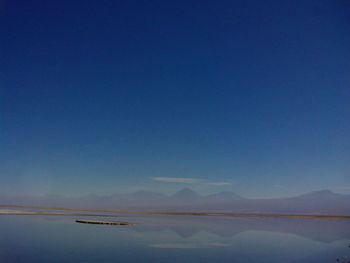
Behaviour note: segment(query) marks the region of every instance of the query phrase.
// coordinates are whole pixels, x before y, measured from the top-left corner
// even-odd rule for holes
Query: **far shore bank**
[[[175,215],[198,216],[213,216],[236,217],[257,217],[280,218],[293,218],[316,219],[327,219],[346,220],[350,220],[350,216],[338,215],[322,215],[300,214],[271,214],[249,213],[223,213],[201,212],[182,212],[160,211],[149,211],[129,210],[107,209],[88,209],[74,208],[58,207],[36,206],[9,205],[0,205],[0,208],[21,208],[30,209],[53,210],[60,210],[82,212],[93,212],[116,213],[141,214],[158,215]],[[88,214],[75,214],[71,213],[51,212],[41,212],[23,211],[22,215],[30,213],[40,215],[48,214],[55,215],[81,215],[88,216]],[[94,214],[90,216],[107,216],[105,215],[96,215]]]
[[[96,214],[79,213],[75,213],[55,212],[50,212],[34,211],[14,210],[4,210],[0,209],[0,215],[49,215],[68,216],[81,216],[100,217],[116,217],[116,215]]]

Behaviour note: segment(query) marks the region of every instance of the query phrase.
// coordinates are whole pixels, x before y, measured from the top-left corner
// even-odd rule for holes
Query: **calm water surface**
[[[317,263],[344,261],[350,260],[350,221],[332,220],[321,220],[258,218],[195,217],[191,216],[161,216],[121,215],[116,218],[103,218],[103,220],[117,220],[140,223],[136,226],[121,226],[91,225],[74,223],[76,219],[101,219],[101,218],[61,216],[0,215],[0,262],[4,263],[17,262],[158,262],[166,263],[171,262],[264,262],[269,263],[280,262]]]

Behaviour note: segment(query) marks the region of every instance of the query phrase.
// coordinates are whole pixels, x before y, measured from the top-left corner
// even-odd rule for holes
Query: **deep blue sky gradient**
[[[246,196],[254,197],[291,195],[326,188],[339,192],[350,193],[350,106],[350,5],[348,1],[113,1],[39,1],[2,0],[0,4],[1,43],[0,86],[1,91],[0,140],[0,192],[85,194],[91,192],[102,194],[124,191],[145,190],[172,192],[184,186],[188,186],[203,193],[231,190]],[[152,181],[151,177],[201,178],[202,183],[191,184],[171,183]],[[203,182],[227,182],[231,185],[211,186]]]

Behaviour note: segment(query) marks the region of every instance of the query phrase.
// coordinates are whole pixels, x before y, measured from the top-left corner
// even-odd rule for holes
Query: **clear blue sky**
[[[203,194],[230,190],[249,197],[292,195],[327,188],[337,192],[350,193],[350,1],[259,1],[192,1],[121,1],[107,0],[93,1],[1,0],[0,5],[0,88],[1,92],[0,119],[0,192],[84,194],[88,193],[107,194],[140,190],[147,190],[171,193],[187,185]]]

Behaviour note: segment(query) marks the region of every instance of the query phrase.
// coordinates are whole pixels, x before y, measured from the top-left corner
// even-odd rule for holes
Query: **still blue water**
[[[316,262],[346,262],[350,261],[350,222],[341,220],[249,218],[212,217],[120,215],[116,218],[103,218],[103,220],[126,221],[139,223],[135,226],[120,226],[92,225],[75,223],[75,219],[102,219],[66,216],[0,215],[0,263],[25,262],[159,262],[165,263],[176,262],[240,262],[249,263],[262,262],[266,263],[285,262],[311,263]]]

